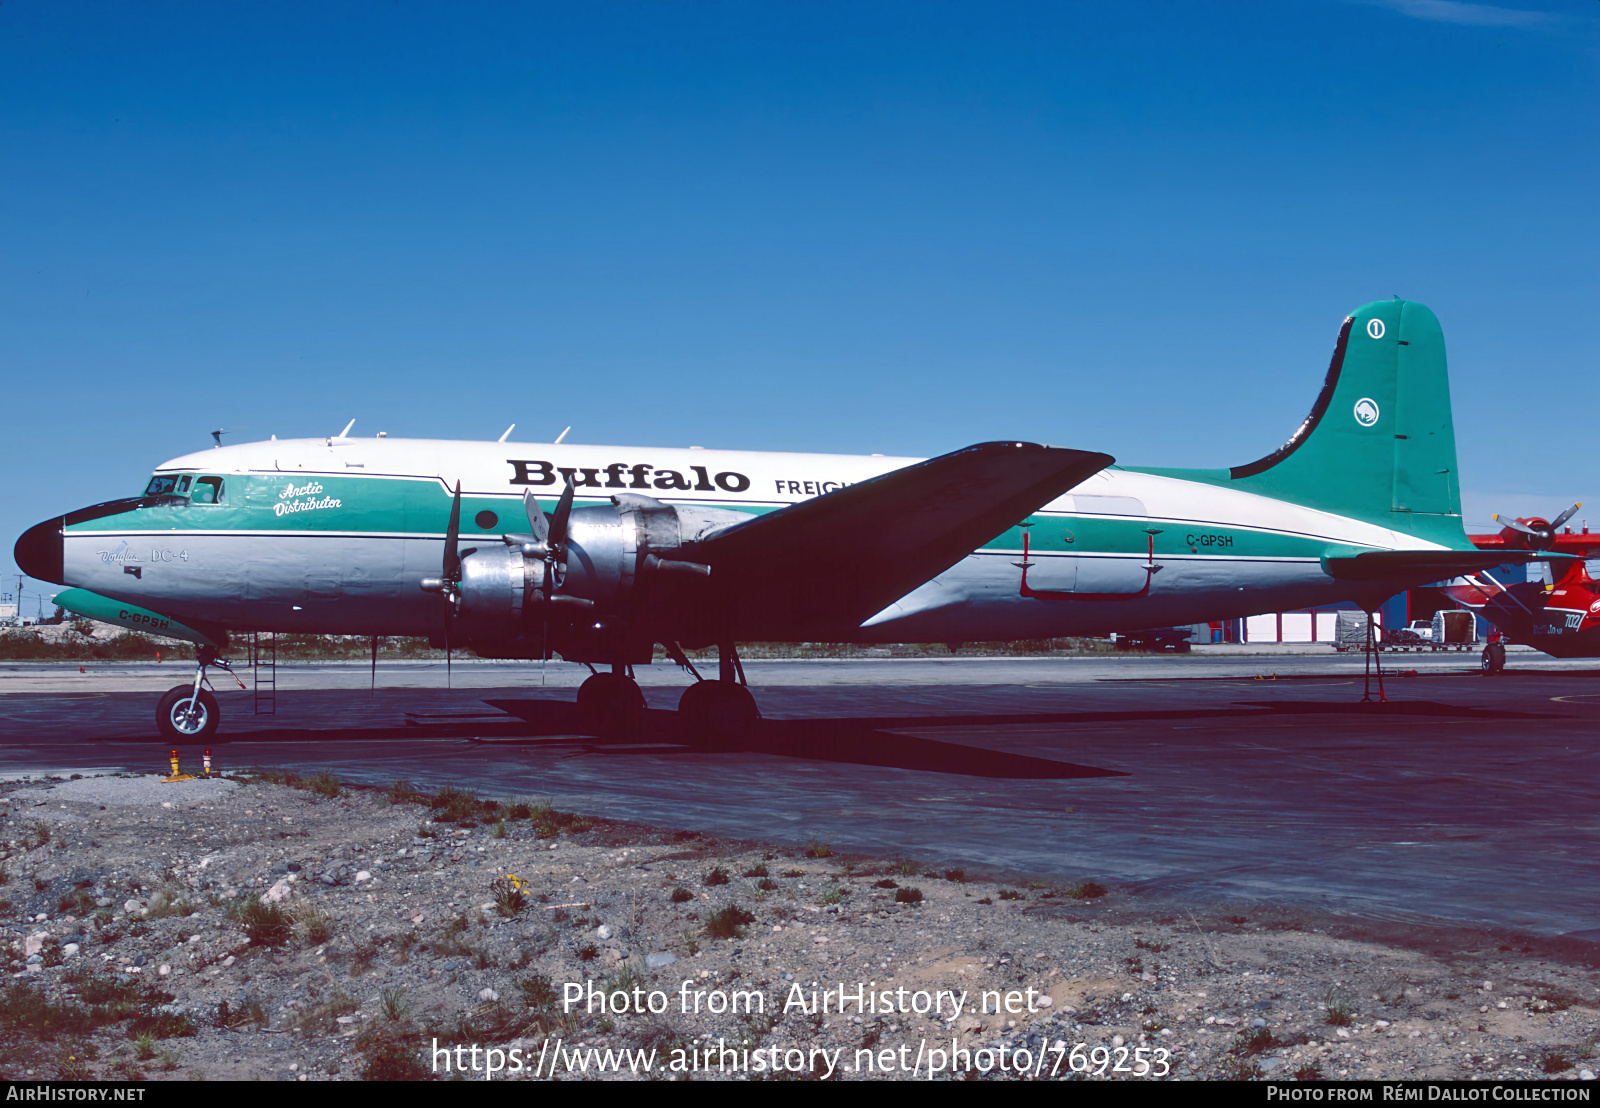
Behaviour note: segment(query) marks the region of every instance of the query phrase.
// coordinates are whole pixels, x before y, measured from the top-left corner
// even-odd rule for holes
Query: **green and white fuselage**
[[[1345,322],[1323,392],[1306,424],[1274,456],[1231,470],[1155,470],[1109,466],[1025,513],[1000,533],[872,612],[832,626],[807,625],[807,636],[867,642],[996,640],[1075,635],[1213,620],[1347,601],[1371,607],[1396,591],[1446,575],[1422,551],[1471,551],[1461,524],[1442,336],[1431,311],[1397,299],[1366,305]],[[60,582],[173,618],[226,629],[388,635],[436,634],[440,624],[439,598],[421,585],[438,574],[453,500],[459,485],[459,550],[505,546],[502,536],[528,530],[522,496],[531,491],[548,514],[570,479],[577,510],[644,497],[695,518],[708,536],[737,518],[769,514],[915,466],[917,459],[682,449],[336,437],[238,444],[179,457],[161,466],[136,508],[84,519],[64,518],[60,533]],[[625,601],[630,586],[634,563],[624,557],[570,569],[592,589]],[[741,600],[740,637],[767,638],[746,594]],[[1403,558],[1351,569],[1360,554],[1414,552]],[[855,531],[848,540],[870,555],[874,537]],[[792,613],[771,638],[796,627]]]
[[[178,487],[221,491],[213,503],[172,494],[170,502],[66,527],[63,565],[68,583],[177,617],[236,629],[421,636],[437,629],[437,602],[419,583],[437,572],[455,482],[461,485],[461,543],[497,543],[504,532],[521,530],[522,494],[531,487],[547,512],[554,510],[562,470],[574,471],[577,507],[640,485],[661,502],[761,514],[910,465],[917,459],[696,450],[355,438],[273,441],[224,447],[174,459],[155,471]],[[1352,599],[1350,586],[1325,574],[1322,559],[1332,553],[1418,547],[1417,537],[1382,525],[1212,484],[1113,466],[1027,517],[1030,589],[1062,596],[1032,599],[1021,594],[1024,525],[1014,527],[856,627],[838,627],[837,638],[875,642],[981,640],[1074,635],[1223,618]],[[522,483],[547,471],[555,476],[543,486]],[[1073,592],[1109,599],[1073,602]],[[1157,570],[1146,592],[1152,548]]]

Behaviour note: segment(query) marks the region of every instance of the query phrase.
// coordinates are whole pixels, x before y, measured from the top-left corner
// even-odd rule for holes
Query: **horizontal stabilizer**
[[[712,581],[736,618],[744,605],[761,610],[766,635],[773,632],[767,615],[791,633],[803,635],[810,629],[853,627],[946,569],[1115,461],[1106,454],[1025,443],[1000,442],[979,444],[903,468],[729,527],[684,550],[684,557],[713,566]]]
[[[1360,581],[1393,578],[1404,578],[1423,583],[1445,580],[1490,569],[1501,565],[1564,559],[1569,555],[1552,555],[1529,551],[1380,550],[1346,556],[1329,556],[1322,559],[1324,571],[1335,579]]]

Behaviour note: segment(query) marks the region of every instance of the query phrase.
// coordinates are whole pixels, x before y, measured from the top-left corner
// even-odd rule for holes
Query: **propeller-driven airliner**
[[[1398,299],[1367,304],[1345,319],[1313,411],[1282,447],[1260,460],[1228,469],[1186,470],[1119,466],[1106,453],[1021,442],[985,442],[930,459],[349,436],[222,445],[161,464],[137,495],[67,512],[28,529],[14,546],[17,565],[32,577],[69,586],[55,601],[73,612],[198,645],[196,677],[163,697],[157,721],[173,739],[210,735],[220,719],[205,674],[240,631],[422,636],[491,658],[563,658],[601,668],[579,688],[579,705],[598,731],[619,728],[644,704],[631,668],[652,661],[655,644],[690,671],[685,648],[716,647],[718,675],[691,684],[678,705],[689,733],[715,740],[738,734],[759,716],[736,653],[739,641],[957,642],[1100,634],[1120,629],[1201,622],[1345,601],[1371,610],[1396,592],[1540,554],[1478,550],[1464,534],[1442,330],[1428,307]]]

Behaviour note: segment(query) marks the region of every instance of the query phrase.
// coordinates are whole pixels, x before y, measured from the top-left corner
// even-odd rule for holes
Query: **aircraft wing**
[[[979,444],[903,468],[734,525],[684,549],[683,556],[712,566],[711,583],[735,625],[768,635],[852,628],[1115,461],[1106,454],[1026,443],[998,442]]]
[[[1322,559],[1325,571],[1332,577],[1342,580],[1368,580],[1403,577],[1427,581],[1441,581],[1509,564],[1524,564],[1532,561],[1563,560],[1572,556],[1529,551],[1382,550],[1349,555],[1329,556]]]

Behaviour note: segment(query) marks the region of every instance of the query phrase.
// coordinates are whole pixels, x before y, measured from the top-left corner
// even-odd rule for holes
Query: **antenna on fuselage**
[[[499,438],[496,442],[505,442],[516,426],[513,422]]]
[[[336,438],[341,439],[347,438],[350,430],[356,421],[353,417]]]
[[[570,425],[555,439],[553,444],[560,444],[566,436],[568,432],[572,429]]]
[[[221,437],[225,434],[234,433],[243,428],[236,426],[227,428],[213,430],[209,433],[213,437],[215,445],[214,448],[220,448],[222,444]]]

